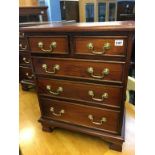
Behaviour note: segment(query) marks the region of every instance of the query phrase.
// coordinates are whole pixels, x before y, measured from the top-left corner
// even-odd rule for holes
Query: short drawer
[[[19,42],[19,50],[22,51],[27,51],[28,49],[27,41],[24,39],[20,39]]]
[[[114,133],[118,133],[119,128],[119,124],[120,112],[107,109],[99,108],[88,106],[81,105],[73,103],[63,101],[53,100],[43,98],[41,99],[40,100],[40,104],[42,111],[42,116],[45,118],[47,118],[65,122],[78,125],[96,129]]]
[[[34,80],[34,74],[32,73],[32,69],[30,67],[26,67],[20,66],[19,68],[20,76],[22,80]]]
[[[29,37],[29,41],[30,49],[32,53],[45,53],[62,54],[67,54],[68,52],[68,40],[67,36],[55,36],[49,37],[47,36],[43,37],[37,36],[39,37]]]
[[[39,94],[48,96],[55,97],[63,98],[88,102],[89,104],[94,103],[97,105],[103,105],[115,107],[120,107],[121,100],[122,94],[122,87],[118,86],[114,86],[104,85],[94,84],[71,81],[63,80],[58,80],[43,78],[38,78],[37,81],[38,88],[38,92]]]
[[[19,32],[19,38],[24,38],[25,36],[24,32]]]
[[[125,36],[120,37],[118,36],[111,36],[107,37],[103,36],[76,36],[78,37],[74,37],[74,49],[73,49],[75,54],[82,55],[91,55],[110,56],[121,57],[125,57],[126,55],[127,37]]]
[[[124,63],[122,62],[116,62],[100,61],[96,61],[71,59],[67,59],[45,58],[34,58],[32,59],[34,66],[36,75],[37,74],[42,74],[56,76],[78,78],[76,79],[82,78],[80,79],[96,80],[112,82],[116,82],[121,83],[122,81],[123,75]]]
[[[20,65],[30,65],[31,63],[30,57],[28,53],[20,53],[19,56],[19,61]]]

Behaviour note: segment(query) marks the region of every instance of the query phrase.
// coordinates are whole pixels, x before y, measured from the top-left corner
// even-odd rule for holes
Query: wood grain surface
[[[109,143],[110,148],[118,151],[122,151],[122,144],[124,141],[125,120],[124,113],[124,105],[126,85],[130,58],[132,46],[132,40],[134,36],[134,22],[129,21],[127,22],[122,22],[88,23],[65,24],[61,23],[36,26],[22,29],[28,38],[36,37],[37,43],[42,37],[47,36],[45,39],[46,44],[48,39],[50,45],[51,38],[55,36],[65,35],[68,36],[68,55],[63,55],[55,57],[57,54],[52,55],[39,53],[32,53],[33,51],[31,47],[31,55],[33,68],[36,78],[42,77],[51,79],[66,80],[89,83],[100,84],[109,84],[109,86],[123,86],[120,105],[120,109],[116,109],[109,107],[100,107],[95,105],[83,104],[87,101],[69,100],[57,98],[49,96],[44,97],[39,94],[38,97],[41,113],[39,121],[42,125],[42,130],[50,132],[57,128],[67,129],[71,131],[76,131],[99,137]],[[95,43],[94,48],[98,50],[93,52],[97,53],[102,43],[101,37],[116,37],[124,36],[126,40],[117,41],[117,45],[125,42],[123,49],[121,47],[118,49],[114,47],[114,42],[116,43],[113,39],[105,40],[105,41],[110,43],[104,43],[104,49],[109,50],[113,48],[111,55],[114,54],[113,56],[106,56],[107,60],[96,59],[96,56],[91,59],[87,59],[86,56],[81,59],[77,58],[76,50],[74,50],[73,41],[74,43],[74,36],[88,37],[78,44],[79,52],[85,51],[85,47],[80,46],[83,42],[85,46],[86,42],[89,38]],[[92,44],[89,44],[89,49],[93,49]],[[66,42],[58,39],[58,43]],[[122,60],[115,60],[116,57]],[[46,87],[49,91],[50,86]],[[87,56],[91,58],[91,54]],[[92,96],[92,92],[88,94]],[[86,35],[83,35],[84,31]],[[96,38],[92,39],[92,36]],[[42,43],[38,44],[42,46]],[[79,92],[74,90],[74,92]]]
[[[80,36],[76,37],[76,35],[73,40],[74,44],[74,50],[76,54],[89,55],[98,55],[100,54],[93,54],[92,51],[99,52],[101,52],[104,53],[99,55],[102,56],[116,56],[125,57],[126,55],[126,41],[125,36],[103,36],[105,37],[97,36]],[[122,40],[123,42],[123,46],[116,46],[115,43],[116,40]],[[87,47],[89,43],[92,43],[95,49],[91,50]],[[108,43],[110,44],[110,48],[106,50],[106,49],[103,48],[104,44],[105,44]]]
[[[20,29],[23,30],[25,32],[41,32],[39,31],[46,32],[90,32],[94,31],[98,32],[109,31],[133,31],[135,27],[135,22],[133,21],[116,21],[112,22],[101,22],[83,23],[74,23],[70,24],[66,23],[53,23],[45,25],[33,26],[22,28]]]
[[[22,155],[133,155],[135,154],[134,127],[135,122],[134,118],[135,116],[134,112],[134,108],[131,104],[127,103],[126,104],[126,141],[123,145],[123,149],[122,152],[120,152],[114,151],[109,149],[109,144],[98,138],[84,134],[75,132],[71,132],[63,129],[56,129],[51,133],[46,132],[42,132],[40,123],[37,121],[40,116],[39,105],[36,93],[34,92],[28,92],[22,91],[21,87],[20,86],[19,94],[20,114],[19,112],[20,117],[19,124],[20,122],[19,131],[20,131],[19,138]]]
[[[29,43],[31,52],[38,53],[48,53],[43,51],[38,47],[38,43],[41,42],[43,43],[43,49],[48,50],[52,49],[51,48],[50,46],[52,42],[56,42],[56,46],[57,47],[53,48],[52,52],[48,52],[50,53],[59,54],[59,53],[62,54],[68,53],[68,40],[67,36],[55,36],[49,37],[46,36],[42,37],[30,37],[29,39]]]
[[[40,101],[40,103],[42,111],[42,117],[60,121],[81,126],[92,128],[105,131],[108,132],[114,133],[118,133],[119,117],[120,111],[116,111],[102,108],[103,109],[99,108],[90,106],[82,105],[75,104],[74,102],[70,103],[69,102],[61,101],[50,99],[41,98]],[[97,125],[91,122],[100,123],[101,123],[101,121],[102,117],[106,119],[106,122],[102,123],[101,125]],[[87,117],[90,115],[92,115],[93,119],[92,121]],[[60,111],[64,109],[64,113],[60,115]],[[53,112],[50,111],[51,107],[53,108]],[[58,115],[60,116],[55,116],[55,114]]]
[[[63,76],[67,77],[71,77],[92,80],[90,79],[95,79],[96,81],[100,80],[102,81],[117,82],[121,82],[123,77],[124,62],[110,62],[102,61],[86,60],[68,59],[62,59],[46,58],[36,57],[32,59],[34,65],[34,69],[36,74],[42,74],[55,76],[59,76],[63,77]],[[103,75],[102,73],[105,68],[108,68],[110,72],[109,73],[109,74],[100,79],[92,77],[87,71],[89,67],[93,67],[94,71],[93,75],[101,76]],[[57,64],[58,65],[60,66],[60,69],[54,74],[47,73],[42,67],[43,63],[47,65],[47,70],[49,71],[53,71],[53,66]]]
[[[122,95],[122,87],[120,86],[111,86],[107,85],[95,84],[79,82],[64,80],[57,80],[46,78],[37,78],[38,93],[41,95],[46,96],[54,97],[71,99],[76,100],[85,101],[89,103],[89,105],[92,105],[92,103],[95,103],[97,107],[97,105],[113,106],[114,107],[120,108],[121,101]],[[52,86],[51,87],[51,91],[56,92],[59,87],[61,87],[63,88],[63,92],[58,95],[54,95],[49,92],[46,87],[48,85]],[[108,95],[108,97],[103,99],[103,101],[95,100],[92,99],[92,95],[91,97],[88,93],[89,91],[93,91],[94,93],[94,98],[101,99],[102,99],[102,94],[107,93]],[[84,102],[83,103],[84,105]]]

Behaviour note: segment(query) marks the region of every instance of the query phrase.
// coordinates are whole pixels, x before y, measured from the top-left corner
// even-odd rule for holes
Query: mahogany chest
[[[32,68],[32,65],[30,57],[30,53],[29,51],[27,38],[25,36],[24,32],[20,29],[19,36],[19,82],[21,83],[22,89],[23,90],[27,91],[32,88],[35,88],[34,75]],[[34,26],[39,25],[43,25],[50,24],[53,22],[49,21],[50,22],[46,21],[44,22],[30,22],[20,23],[19,26],[20,28],[23,27]],[[62,22],[64,23],[75,23],[75,21],[73,20],[71,21],[64,21]],[[63,21],[57,21],[58,22],[54,22],[57,23],[61,22]]]
[[[34,76],[32,69],[32,66],[30,57],[30,53],[28,51],[28,45],[25,35],[21,30],[19,33],[19,82],[21,83],[23,91],[24,89],[25,91],[35,87]],[[20,26],[21,28],[21,25]]]
[[[37,91],[41,114],[39,121],[42,125],[42,129],[45,131],[52,131],[55,127],[64,128],[73,131],[77,131],[99,137],[110,144],[110,148],[118,151],[122,151],[122,145],[124,141],[125,125],[125,115],[124,108],[128,72],[133,40],[134,38],[134,22],[130,21],[123,21],[121,22],[87,23],[73,23],[67,24],[63,23],[59,23],[36,26],[21,28],[22,31],[27,39],[29,52],[33,67],[34,76],[37,88]]]

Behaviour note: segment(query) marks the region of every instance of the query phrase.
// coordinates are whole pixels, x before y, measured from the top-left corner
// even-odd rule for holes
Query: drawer
[[[29,43],[31,51],[31,52],[38,53],[45,53],[62,54],[67,54],[68,52],[68,40],[67,36],[57,36],[47,37],[49,36],[42,37],[38,36],[40,37],[29,37]]]
[[[19,56],[19,63],[22,65],[30,65],[31,63],[30,57],[28,53],[20,53]]]
[[[19,38],[24,38],[25,36],[24,32],[19,32]]]
[[[93,103],[103,105],[116,107],[120,107],[121,100],[122,94],[122,87],[118,86],[113,86],[94,84],[78,82],[63,80],[58,80],[42,78],[38,78],[37,82],[38,88],[38,93],[43,95],[55,97],[64,98],[75,100],[84,101],[91,103],[89,104]]]
[[[28,67],[26,67],[20,66],[19,68],[20,76],[22,80],[34,80],[34,74],[32,73],[32,69]]]
[[[24,39],[20,39],[19,42],[19,50],[22,51],[27,51],[28,47],[27,45],[27,41]]]
[[[111,82],[116,82],[121,83],[123,77],[124,63],[122,62],[116,62],[100,61],[96,61],[71,59],[67,59],[45,58],[40,58],[42,57],[36,58],[36,57],[32,59],[34,66],[36,75],[37,74],[42,74],[56,76],[66,77],[70,77],[79,79],[80,78],[82,79],[106,81]]]
[[[127,37],[125,36],[120,37],[118,36],[103,37],[97,36],[77,36],[79,37],[74,37],[74,49],[75,54],[86,55],[93,55],[110,56],[125,57],[126,55]]]
[[[42,111],[42,116],[45,118],[47,118],[65,122],[73,124],[87,127],[114,133],[118,133],[119,125],[120,112],[107,109],[93,107],[81,105],[73,103],[62,101],[46,99],[42,98],[41,100],[40,98],[40,104]]]

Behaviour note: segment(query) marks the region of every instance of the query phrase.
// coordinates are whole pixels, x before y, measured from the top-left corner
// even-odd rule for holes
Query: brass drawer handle
[[[20,38],[24,38],[24,33],[23,32],[19,32],[19,36]]]
[[[50,107],[50,110],[54,116],[63,116],[61,115],[65,113],[65,110],[63,109],[58,112],[60,113],[55,113],[54,111],[54,107]]]
[[[105,51],[110,49],[111,48],[111,44],[109,43],[105,43],[103,46],[103,51],[99,52],[98,52],[94,50],[94,47],[93,42],[92,44],[91,42],[87,44],[87,49],[88,47],[89,51],[90,49],[93,54],[99,54],[100,55],[105,53]]]
[[[49,90],[47,91],[53,95],[61,95],[59,94],[63,92],[63,88],[61,87],[57,87],[59,88],[55,91],[57,92],[53,92],[51,89],[51,86],[50,85],[46,85],[46,89]]]
[[[105,101],[103,100],[108,98],[108,93],[103,93],[100,100],[100,98],[95,98],[95,95],[93,91],[91,90],[89,90],[88,93],[88,95],[92,97],[92,100],[98,101],[102,102],[100,101]]]
[[[31,75],[30,76],[28,72],[24,75],[26,75],[28,79],[31,79],[35,76],[33,74]]]
[[[31,61],[27,60],[24,56],[23,59],[24,63],[29,64],[30,62]]]
[[[103,78],[110,73],[110,70],[107,68],[106,68],[102,71],[102,75],[101,76],[97,75],[94,75],[94,71],[93,67],[89,67],[88,66],[87,71],[90,75],[90,76],[94,78],[101,79]]]
[[[106,117],[102,117],[100,121],[101,122],[96,122],[92,120],[94,120],[93,115],[89,114],[91,115],[88,115],[88,117],[91,121],[93,124],[97,125],[101,125],[106,122],[107,122],[107,121]]]
[[[48,70],[47,64],[42,64],[42,68],[44,69],[46,73],[55,74],[56,72],[56,71],[60,70],[60,66],[57,64],[54,65],[52,69],[54,71],[48,71],[47,68]]]
[[[57,44],[56,42],[51,42],[50,46],[48,47],[51,49],[44,49],[44,45],[43,42],[38,42],[38,47],[42,50],[40,51],[47,52],[51,52],[55,49],[53,48],[56,48]]]
[[[26,44],[23,48],[23,45],[20,43],[19,45],[20,49],[25,50],[27,49],[27,45]]]

